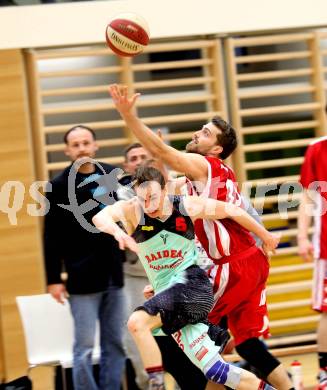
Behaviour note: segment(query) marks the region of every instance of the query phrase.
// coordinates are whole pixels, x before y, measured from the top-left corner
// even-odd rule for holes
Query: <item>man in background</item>
[[[92,217],[104,207],[103,203],[110,204],[115,201],[113,195],[116,188],[108,188],[108,181],[104,175],[113,175],[114,166],[98,162],[93,159],[98,148],[93,129],[78,124],[67,131],[64,137],[65,153],[73,163],[50,181],[47,193],[50,209],[45,218],[44,235],[44,250],[48,292],[62,305],[68,297],[74,322],[73,381],[75,390],[120,390],[121,380],[125,362],[125,355],[122,342],[125,315],[124,310],[125,302],[123,292],[123,274],[122,265],[123,255],[114,239],[96,229],[92,223]],[[99,384],[95,381],[92,368],[92,353],[95,341],[97,319],[100,326],[100,344],[101,350]],[[61,276],[63,265],[68,275],[67,284],[63,283]]]

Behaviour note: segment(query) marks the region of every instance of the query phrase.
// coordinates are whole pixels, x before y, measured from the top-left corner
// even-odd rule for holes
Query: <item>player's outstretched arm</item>
[[[183,172],[189,177],[195,180],[207,179],[207,163],[204,157],[200,155],[192,153],[187,154],[177,150],[164,143],[162,139],[157,135],[148,127],[147,127],[135,113],[135,104],[140,95],[139,93],[135,94],[129,98],[128,94],[128,90],[126,86],[119,86],[116,84],[109,85],[109,92],[114,102],[116,108],[125,122],[127,127],[129,128],[144,147],[156,158],[160,159],[171,168],[179,172]]]
[[[131,209],[132,201],[118,201],[114,205],[108,206],[103,209],[92,218],[92,221],[97,228],[101,231],[109,234],[113,236],[119,244],[120,250],[129,249],[134,252],[138,253],[138,248],[137,244],[134,239],[125,232],[118,226],[117,222],[121,222],[125,228],[131,234],[133,230],[134,221],[131,217],[135,211]]]
[[[206,199],[199,197],[189,196],[184,199],[184,205],[187,212],[193,220],[200,219],[207,219],[212,220],[230,218],[234,220],[243,227],[258,236],[263,241],[263,250],[268,256],[270,252],[274,252],[279,242],[280,238],[266,230],[263,226],[256,221],[245,211],[240,207],[233,204],[211,199]]]

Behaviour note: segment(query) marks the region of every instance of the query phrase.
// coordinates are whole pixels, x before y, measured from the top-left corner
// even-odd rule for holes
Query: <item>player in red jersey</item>
[[[292,389],[292,385],[287,373],[279,361],[268,352],[258,337],[269,334],[269,327],[265,295],[265,286],[269,270],[268,260],[261,250],[256,247],[253,239],[248,232],[238,225],[225,220],[211,222],[204,220],[198,220],[195,225],[196,233],[209,257],[214,261],[215,265],[210,272],[210,276],[214,281],[215,304],[210,314],[210,320],[217,324],[224,315],[228,317],[228,325],[234,335],[237,352],[254,367],[276,388],[282,390]],[[128,97],[127,87],[115,85],[110,85],[109,90],[118,111],[128,127],[151,154],[160,159],[173,169],[184,173],[191,183],[193,193],[197,192],[199,196],[204,196],[237,204],[241,202],[233,171],[221,161],[226,158],[233,152],[237,144],[235,130],[221,118],[216,117],[193,134],[192,140],[187,146],[187,153],[181,152],[167,145],[138,118],[135,112],[135,104],[139,94]]]
[[[298,243],[299,253],[306,261],[310,261],[314,260],[314,269],[312,299],[312,305],[313,309],[321,313],[317,334],[319,365],[320,369],[319,374],[319,390],[327,390],[327,239],[327,174],[326,170],[327,162],[327,137],[323,137],[313,142],[307,149],[304,162],[301,169],[301,175],[300,182],[304,189],[299,211],[298,226],[299,230],[298,235]],[[311,222],[311,216],[315,217],[313,240],[311,243],[308,237],[308,232]]]

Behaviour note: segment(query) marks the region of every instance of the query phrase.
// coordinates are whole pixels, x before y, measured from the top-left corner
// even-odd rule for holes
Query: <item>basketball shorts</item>
[[[214,289],[214,306],[209,315],[209,321],[215,324],[219,324],[222,317],[227,316],[228,326],[234,337],[236,346],[250,338],[263,336],[268,338],[269,334],[269,323],[267,310],[265,289],[269,271],[269,263],[267,258],[263,252],[258,248],[254,246],[239,254],[229,258],[229,261],[221,264],[216,264],[210,269],[208,273],[213,283]]]
[[[312,308],[317,311],[322,312],[327,312],[327,259],[315,259],[314,262],[313,283],[312,294]]]
[[[164,333],[171,334],[189,324],[193,324],[207,321],[208,314],[212,307],[213,303],[213,295],[212,286],[208,278],[207,273],[195,265],[185,270],[185,283],[177,283],[155,295],[135,310],[143,310],[152,315],[160,314],[162,322],[162,329]]]

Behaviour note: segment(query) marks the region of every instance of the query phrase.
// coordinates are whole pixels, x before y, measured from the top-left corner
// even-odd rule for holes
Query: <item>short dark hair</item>
[[[146,182],[152,181],[156,181],[160,184],[161,188],[165,187],[166,183],[165,179],[162,173],[157,169],[153,167],[149,166],[141,166],[136,170],[135,177],[135,183],[136,185],[140,185]]]
[[[221,133],[217,134],[217,144],[222,146],[223,150],[219,157],[223,160],[229,157],[236,148],[237,146],[237,141],[236,132],[234,128],[227,122],[222,118],[218,116],[214,116],[211,121],[217,128],[221,130]]]
[[[144,147],[138,142],[134,142],[136,143],[133,143],[129,145],[125,148],[123,153],[124,153],[125,162],[127,159],[127,154],[132,150],[137,148]]]
[[[69,129],[64,135],[63,139],[66,145],[67,143],[68,145],[68,137],[70,133],[78,129],[83,129],[89,131],[92,135],[93,139],[96,140],[96,136],[95,131],[91,128],[87,126],[78,124],[80,125],[76,125]]]

